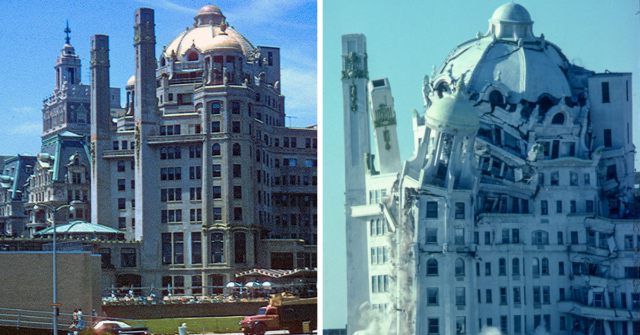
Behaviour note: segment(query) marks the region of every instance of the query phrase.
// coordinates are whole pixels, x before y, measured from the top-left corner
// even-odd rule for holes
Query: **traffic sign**
[[[61,307],[62,305],[62,303],[50,303],[50,306],[55,307]]]

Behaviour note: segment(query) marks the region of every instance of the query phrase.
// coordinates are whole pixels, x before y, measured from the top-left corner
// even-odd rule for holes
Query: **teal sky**
[[[281,47],[282,87],[287,115],[295,117],[286,120],[296,127],[317,124],[317,4],[315,0],[93,0],[0,0],[0,44],[2,48],[0,55],[0,120],[0,155],[14,155],[20,153],[36,154],[40,148],[40,136],[42,132],[42,100],[53,93],[54,83],[54,64],[64,44],[64,30],[67,19],[71,30],[71,42],[82,61],[82,83],[90,84],[90,37],[95,34],[108,34],[110,43],[111,87],[121,87],[122,105],[126,102],[124,88],[129,77],[134,74],[133,23],[134,11],[141,6],[155,9],[156,32],[156,55],[187,27],[193,25],[195,15],[200,8],[208,4],[217,5],[227,18],[227,22],[256,45]]]
[[[324,227],[323,280],[324,298],[323,319],[325,328],[344,328],[346,323],[346,263],[344,215],[344,171],[342,97],[340,76],[341,66],[341,35],[348,33],[364,33],[367,40],[370,79],[389,77],[397,115],[401,159],[405,161],[413,150],[411,124],[412,108],[424,113],[421,91],[423,76],[430,73],[433,65],[439,66],[448,54],[456,45],[474,37],[478,31],[486,33],[489,19],[497,7],[509,1],[501,0],[471,1],[456,0],[448,1],[421,0],[417,1],[347,1],[325,0],[323,4],[323,128],[324,160],[323,201]],[[639,91],[640,87],[640,45],[638,41],[640,26],[639,2],[627,0],[569,0],[565,1],[527,0],[518,3],[527,8],[534,22],[533,31],[536,36],[544,33],[546,40],[558,45],[571,62],[597,72],[633,72],[633,93],[635,122],[634,143],[640,143]]]

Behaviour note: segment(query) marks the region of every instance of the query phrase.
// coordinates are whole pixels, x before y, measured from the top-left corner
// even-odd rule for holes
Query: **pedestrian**
[[[92,312],[92,323],[94,326],[99,322],[98,315],[95,309],[93,309]]]

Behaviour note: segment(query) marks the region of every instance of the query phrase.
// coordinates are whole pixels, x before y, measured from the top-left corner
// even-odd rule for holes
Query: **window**
[[[591,200],[587,200],[586,203],[586,212],[589,213],[593,213],[594,211],[594,205],[593,207],[594,202]]]
[[[492,303],[492,290],[490,289],[486,289],[485,299],[485,303]]]
[[[438,261],[432,258],[427,261],[427,276],[437,276],[438,274]]]
[[[559,186],[559,172],[552,172],[551,175],[551,186]]]
[[[456,287],[456,305],[460,306],[466,304],[465,288],[463,287]]]
[[[544,186],[545,182],[544,173],[539,173],[538,176],[538,183],[540,186]]]
[[[119,217],[118,220],[118,229],[126,229],[126,218],[124,217]]]
[[[211,235],[211,263],[224,263],[224,236],[222,232],[213,232]],[[215,212],[215,207],[214,210]]]
[[[542,200],[544,201],[541,201],[541,215],[548,215],[548,204],[546,200]]]
[[[556,207],[557,211],[555,212],[559,213],[562,213],[562,202],[561,200],[557,200],[556,203]]]
[[[548,244],[548,233],[544,231],[538,230],[540,231],[536,231],[532,232],[532,244]]]
[[[246,263],[246,237],[245,233],[241,232],[236,232],[234,235],[234,247],[235,263]]]
[[[427,305],[430,306],[437,306],[438,304],[438,288],[427,288]]]
[[[565,289],[563,288],[559,288],[559,300],[561,301],[565,301]]]
[[[193,223],[202,222],[202,210],[201,208],[197,208],[197,209],[192,208],[191,210],[190,208],[190,222]]]
[[[454,239],[455,244],[464,244],[464,228],[455,228],[455,237],[454,235],[455,241]]]
[[[238,143],[234,143],[232,149],[232,155],[235,156],[241,156],[241,145]]]
[[[213,186],[213,199],[221,199],[221,186]]]
[[[519,243],[519,229],[512,229],[512,242],[510,243],[517,244]]]
[[[507,273],[507,268],[506,261],[504,258],[500,258],[499,261],[499,275],[506,275]]]
[[[520,275],[519,266],[519,259],[517,258],[513,258],[512,261],[512,275],[514,276],[518,276]]]
[[[461,202],[459,202],[455,204],[455,218],[458,219],[464,219],[465,217],[465,204]]]
[[[438,218],[438,204],[439,203],[430,201],[431,202],[427,202],[427,212],[426,217],[429,218]]]
[[[126,199],[124,198],[118,198],[118,209],[121,210],[126,210]]]
[[[624,238],[624,244],[625,250],[633,250],[633,235],[625,235]]]
[[[521,303],[520,288],[521,287],[513,287],[513,296],[514,304],[519,304]]]
[[[291,146],[292,148],[296,148],[297,146],[297,142],[296,144],[297,138],[295,137],[291,137]]]
[[[610,102],[609,87],[609,82],[603,82],[601,83],[602,89],[602,103],[608,103]]]
[[[231,101],[231,106],[232,114],[240,114],[240,103],[236,101],[232,102]]]
[[[503,316],[505,315],[501,316],[500,317],[500,329],[502,333],[503,334],[509,333],[508,332],[508,327],[507,320],[507,316]]]
[[[425,243],[429,243],[429,244],[433,243],[433,244],[437,243],[437,228],[427,228],[426,231],[426,239]]]
[[[576,206],[576,202],[575,200],[571,200],[570,203],[570,213],[576,213],[577,209]]]
[[[239,133],[241,132],[241,128],[240,123],[239,121],[232,121],[232,132],[235,133]]]
[[[639,309],[640,307],[640,293],[632,293],[631,295],[632,305],[632,309]]]
[[[505,305],[508,304],[507,297],[507,288],[505,287],[500,287],[500,303],[501,305]]]
[[[490,276],[491,274],[491,262],[485,262],[485,276]]]
[[[214,207],[213,210],[213,216],[215,221],[217,221],[222,220],[222,209],[218,207]]]
[[[522,333],[521,315],[514,315],[514,333]]]
[[[457,317],[456,318],[456,334],[465,334],[466,332],[466,318],[463,316],[459,316]]]
[[[219,156],[221,155],[221,151],[220,144],[216,143],[212,145],[212,156]]]
[[[439,334],[439,319],[435,318],[429,318],[428,321],[428,334]]]
[[[525,214],[529,214],[529,210],[528,201],[527,199],[522,199],[522,213]]]
[[[540,304],[541,302],[541,295],[540,286],[534,286],[533,289],[533,303],[536,304]]]
[[[606,180],[617,179],[617,171],[616,164],[614,164],[607,166],[606,179]]]
[[[133,248],[122,248],[121,253],[121,266],[124,267],[136,267],[136,250]]]
[[[241,166],[240,164],[234,164],[233,167],[233,177],[236,178],[241,178],[242,175],[241,172],[242,171]]]
[[[217,164],[213,164],[212,167],[212,177],[215,178],[220,178],[221,176],[221,165]]]
[[[220,121],[212,121],[211,124],[211,132],[213,133],[217,133],[221,132],[221,125]]]
[[[608,148],[612,147],[612,140],[611,133],[611,129],[604,129],[604,146]]]
[[[487,231],[485,232],[484,233],[484,244],[487,245],[491,244],[490,234],[491,233]]]
[[[120,172],[124,172],[126,168],[125,163],[123,160],[119,160],[121,161],[118,161],[117,166],[117,171]]]
[[[161,202],[182,201],[182,192],[181,188],[171,188],[167,189],[161,189]]]
[[[233,193],[234,199],[242,199],[242,186],[233,186]]]
[[[572,231],[570,232],[571,242],[569,243],[574,244],[578,244],[578,232],[576,231]]]
[[[552,122],[550,122],[554,125],[563,125],[565,121],[565,117],[563,113],[559,112],[560,113],[556,113],[552,119]]]
[[[564,316],[560,316],[559,319],[559,329],[562,330],[566,330],[566,317]],[[623,328],[626,328],[626,325],[623,325]]]
[[[181,208],[176,210],[161,210],[161,223],[178,223],[182,222],[182,212]]]
[[[558,266],[559,270],[559,275],[564,275],[565,273],[564,266],[564,262],[560,261]]]
[[[126,188],[125,179],[118,179],[118,191],[124,191]]]
[[[602,248],[608,248],[608,243],[607,239],[609,238],[609,234],[604,233],[600,232],[599,235],[599,247]]]
[[[235,207],[234,210],[234,220],[237,221],[242,221],[242,208],[240,207]]]
[[[546,258],[542,258],[541,265],[541,266],[542,272],[541,270],[542,275],[549,275],[549,262],[547,258],[545,257]]]
[[[534,277],[538,277],[540,273],[540,269],[539,262],[538,258],[533,258],[532,263],[532,273]]]
[[[211,114],[216,115],[221,114],[221,103],[219,102],[213,102],[211,105]]]
[[[465,269],[464,262],[461,258],[457,258],[455,262],[455,275],[458,276],[464,276],[465,274]]]
[[[507,229],[502,229],[502,243],[505,244],[509,244],[509,230]]]
[[[587,241],[588,245],[596,247],[596,232],[588,229],[587,232]]]

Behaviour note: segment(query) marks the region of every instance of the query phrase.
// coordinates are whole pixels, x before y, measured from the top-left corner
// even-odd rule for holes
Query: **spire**
[[[68,24],[68,19],[66,22],[66,27],[64,31],[66,34],[66,39],[65,37],[66,44],[70,44],[70,39],[69,35],[71,31]]]

